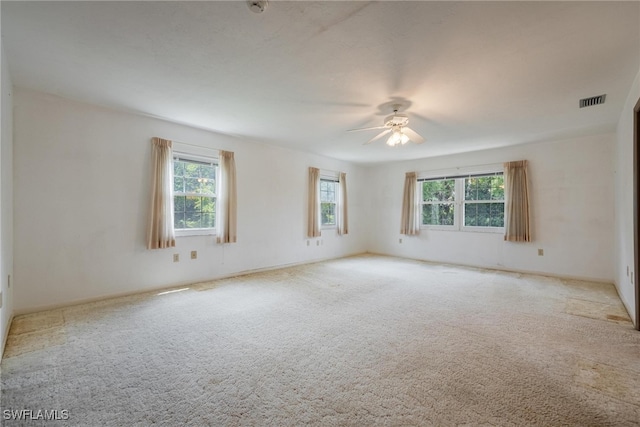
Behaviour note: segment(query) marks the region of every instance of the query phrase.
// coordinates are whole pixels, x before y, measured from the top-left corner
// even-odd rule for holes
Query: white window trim
[[[322,207],[321,209],[322,201],[320,204],[320,216],[319,220],[320,224],[320,230],[326,230],[337,229],[339,220],[338,216],[340,211],[339,206],[339,196],[338,198],[339,184],[338,186],[339,178],[333,175],[324,173],[321,170],[320,175],[320,181],[329,181],[335,183],[335,191],[336,199],[334,204],[335,206],[335,224],[322,224]]]
[[[427,229],[445,231],[459,231],[459,221],[458,212],[460,211],[459,206],[458,200],[454,197],[454,201],[452,203],[454,206],[454,221],[453,225],[439,225],[422,224],[422,206],[425,204],[422,199],[423,196],[422,191],[422,181],[434,178],[440,178],[441,176],[436,176],[429,178],[418,177],[418,184],[419,197],[421,209],[420,213],[421,229]],[[459,194],[459,182],[455,180],[454,185],[454,194]],[[442,204],[437,202],[431,204]]]
[[[422,195],[422,181],[433,179],[439,179],[456,178],[454,190],[455,194],[454,201],[454,225],[437,225],[421,224],[420,228],[424,229],[442,231],[467,232],[492,233],[497,234],[504,233],[504,227],[491,227],[465,226],[463,220],[465,202],[462,197],[464,193],[464,178],[460,176],[469,175],[504,173],[503,164],[496,164],[446,169],[419,173],[417,178],[420,185],[418,186],[420,205],[423,206]],[[506,200],[501,202],[506,204]],[[505,223],[506,221],[506,211],[505,213]]]
[[[172,161],[177,158],[186,160],[190,160],[198,162],[209,163],[216,166],[216,187],[219,187],[219,158],[216,156],[201,154],[200,152],[196,153],[190,148],[183,147],[187,144],[174,143],[174,145],[181,147],[173,150],[173,157]],[[217,221],[216,223],[216,227],[212,228],[179,229],[174,227],[174,231],[176,238],[181,237],[204,236],[215,236],[217,233]],[[216,204],[219,191],[216,188]],[[172,198],[174,195],[172,191]]]

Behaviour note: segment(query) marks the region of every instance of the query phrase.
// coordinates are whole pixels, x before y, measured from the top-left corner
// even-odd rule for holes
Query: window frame
[[[418,179],[420,196],[420,216],[421,228],[426,228],[440,230],[446,230],[451,231],[459,229],[459,221],[457,213],[459,209],[457,207],[457,195],[459,193],[457,180],[454,180],[454,186],[453,190],[454,194],[454,199],[452,202],[432,201],[434,202],[424,200],[423,182],[440,181],[454,179],[449,177],[443,177],[441,178],[432,178]],[[422,221],[423,207],[428,204],[432,205],[443,204],[453,204],[454,213],[453,218],[453,225],[437,224],[424,224]]]
[[[216,208],[217,209],[219,183],[219,161],[218,157],[201,154],[195,154],[186,150],[182,149],[180,150],[173,150],[172,165],[172,193],[171,195],[174,206],[173,228],[176,237],[201,236],[215,236],[217,229],[217,210],[214,222],[214,226],[210,228],[176,228],[175,219],[175,196],[182,195],[186,196],[193,195],[201,197],[205,196],[210,198],[210,196],[199,193],[174,192],[175,180],[175,176],[173,175],[174,167],[174,162],[177,160],[189,161],[194,163],[209,164],[214,167],[216,183],[214,193],[211,197],[214,201]]]
[[[506,207],[504,192],[502,200],[466,200],[465,195],[466,195],[465,180],[471,178],[478,178],[492,176],[503,176],[503,186],[504,184],[504,172],[501,170],[493,173],[471,174],[469,176],[461,178],[461,194],[460,219],[461,217],[460,226],[461,231],[483,232],[504,233],[504,224],[506,221],[505,205]],[[503,207],[503,227],[487,226],[469,226],[465,225],[465,211],[466,204],[478,204],[481,203],[502,203]]]
[[[488,226],[466,226],[464,222],[465,205],[469,203],[501,203],[506,207],[506,201],[504,195],[502,200],[465,200],[465,180],[469,178],[492,176],[504,176],[504,171],[501,165],[492,165],[491,167],[479,170],[475,168],[465,172],[457,169],[447,174],[443,173],[435,174],[420,174],[418,178],[418,185],[421,223],[420,228],[424,229],[445,231],[468,232],[493,233],[504,233],[504,226],[500,227]],[[423,183],[430,181],[449,180],[454,178],[454,199],[453,203],[454,209],[454,221],[453,225],[432,225],[422,223],[422,209],[425,204],[437,204],[438,202],[424,202]],[[504,223],[506,223],[506,210],[504,216]]]
[[[319,183],[319,189],[318,189],[320,198],[319,213],[319,224],[321,229],[333,229],[337,228],[338,224],[339,206],[339,199],[338,195],[339,187],[339,180],[333,177],[320,176]],[[334,209],[334,224],[323,224],[322,205],[324,203],[333,203]],[[322,182],[329,182],[333,184],[334,188],[334,202],[322,202]]]

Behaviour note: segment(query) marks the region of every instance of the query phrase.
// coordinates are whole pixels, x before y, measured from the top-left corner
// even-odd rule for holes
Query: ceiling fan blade
[[[392,129],[386,129],[386,130],[380,133],[368,141],[363,144],[364,145],[368,144],[382,137],[392,131]]]
[[[347,132],[362,131],[368,130],[383,129],[387,128],[387,126],[376,126],[378,127],[361,128],[357,129],[353,129],[347,130]]]
[[[410,128],[408,127],[404,127],[403,129],[403,133],[409,137],[412,142],[419,144],[425,142],[425,139],[416,132]]]

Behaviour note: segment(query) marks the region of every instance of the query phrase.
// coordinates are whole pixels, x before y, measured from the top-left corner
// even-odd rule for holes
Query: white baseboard
[[[5,332],[3,337],[2,338],[1,346],[0,351],[0,362],[2,361],[6,344],[11,327],[14,317],[12,313],[7,324]]]
[[[191,281],[187,282],[180,282],[169,285],[148,288],[148,289],[129,292],[116,293],[97,297],[75,300],[69,302],[36,307],[25,310],[18,310],[14,313],[17,316],[64,308],[89,303],[111,299],[157,292],[167,291],[173,289],[210,281],[224,279],[280,269],[302,265],[311,264],[363,254],[362,251],[357,253],[347,254],[336,257],[328,257],[290,263],[282,264],[254,269],[244,270],[228,274],[205,279],[195,282]]]

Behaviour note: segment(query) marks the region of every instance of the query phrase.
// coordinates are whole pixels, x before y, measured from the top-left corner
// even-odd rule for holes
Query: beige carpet
[[[155,293],[111,300],[15,318],[2,366],[2,417],[9,410],[67,410],[69,419],[43,425],[88,426],[297,426],[301,425],[388,426],[532,425],[627,426],[640,424],[640,332],[634,331],[612,285],[438,265],[387,257],[366,255],[200,284],[162,295]],[[4,421],[4,425],[42,425],[42,421]]]

